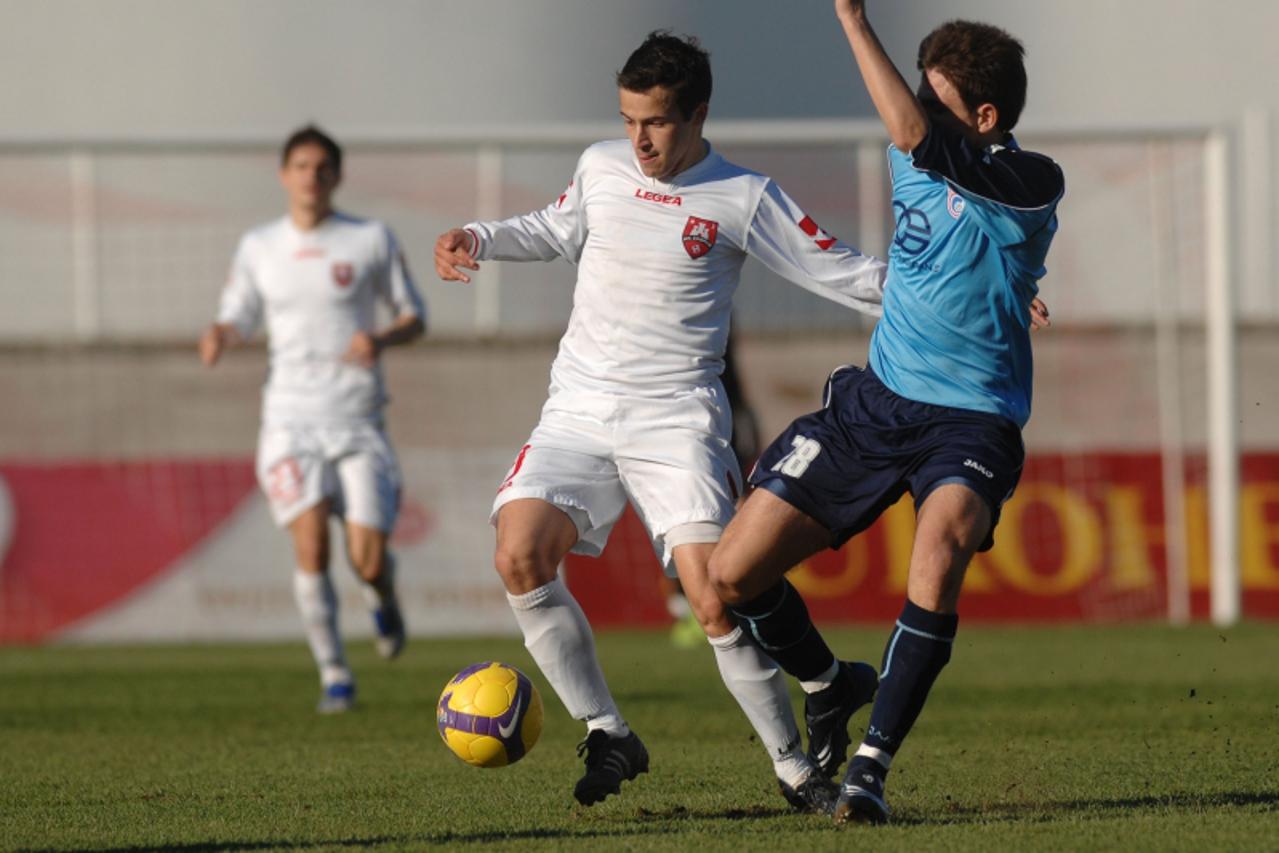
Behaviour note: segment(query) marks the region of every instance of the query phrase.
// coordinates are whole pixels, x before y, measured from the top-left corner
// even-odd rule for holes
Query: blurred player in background
[[[377,631],[376,648],[385,659],[398,655],[405,641],[405,627],[394,589],[394,562],[386,544],[399,508],[401,481],[397,458],[383,430],[382,410],[387,400],[379,358],[383,348],[412,341],[424,332],[426,310],[391,231],[381,223],[336,212],[331,201],[342,176],[341,149],[327,134],[312,126],[292,134],[283,146],[279,176],[288,200],[288,215],[248,232],[240,241],[215,323],[203,334],[198,347],[205,366],[215,365],[226,346],[248,340],[264,322],[269,340],[269,376],[263,392],[263,419],[257,454],[257,474],[277,524],[288,529],[295,550],[294,594],[323,686],[318,710],[323,713],[346,711],[355,700],[355,681],[346,661],[338,628],[338,603],[328,569],[330,560],[329,515],[344,520],[347,557],[358,576]],[[380,300],[394,316],[387,328],[375,329],[375,307]]]
[[[836,0],[836,10],[865,83],[891,139],[889,154],[897,225],[882,318],[872,336],[868,369],[839,368],[826,383],[825,409],[797,420],[763,454],[751,478],[753,489],[711,560],[711,577],[733,612],[750,625],[786,670],[801,679],[839,672],[839,662],[811,628],[808,612],[783,572],[824,547],[837,547],[865,528],[909,490],[918,513],[904,608],[883,654],[881,681],[866,736],[847,769],[834,819],[885,822],[884,782],[890,766],[952,650],[962,578],[974,553],[991,547],[1001,508],[1018,482],[1024,458],[1021,429],[1029,418],[1033,367],[1029,331],[1047,318],[1036,318],[1036,295],[1064,187],[1062,172],[1051,159],[1019,149],[1011,134],[1025,102],[1026,82],[1021,43],[996,27],[957,20],[938,27],[921,42],[917,61],[923,78],[914,94],[882,48],[868,21],[862,0]]]
[[[648,754],[615,705],[596,656],[591,628],[556,570],[567,553],[598,555],[629,500],[639,515],[666,570],[677,574],[716,655],[721,675],[771,755],[784,795],[795,808],[829,812],[837,790],[803,753],[784,678],[772,660],[732,621],[709,583],[705,565],[739,497],[740,471],[728,441],[733,419],[721,380],[731,304],[745,257],[751,254],[781,276],[847,306],[878,315],[885,266],[826,235],[772,180],[724,161],[701,136],[711,93],[710,58],[695,42],[657,31],[632,54],[616,78],[627,139],[599,143],[586,149],[566,190],[546,209],[502,221],[476,223],[442,234],[436,245],[436,270],[443,279],[466,281],[477,260],[566,260],[578,266],[573,312],[552,369],[550,393],[537,426],[500,486],[492,513],[497,529],[496,565],[532,657],[573,717],[586,722],[585,771],[574,796],[589,806],[648,768]],[[864,702],[874,693],[875,670],[864,664]]]

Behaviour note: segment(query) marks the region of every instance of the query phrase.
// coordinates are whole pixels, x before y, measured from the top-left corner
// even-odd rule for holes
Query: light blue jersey
[[[934,123],[927,136],[909,156],[890,145],[889,154],[896,225],[883,304],[884,312],[871,339],[870,367],[896,394],[920,402],[998,414],[1024,427],[1030,415],[1033,367],[1029,307],[1045,270],[1044,261],[1056,228],[1055,208],[1065,188],[1061,171],[1051,159],[1018,149],[1014,142],[978,150],[956,133]]]

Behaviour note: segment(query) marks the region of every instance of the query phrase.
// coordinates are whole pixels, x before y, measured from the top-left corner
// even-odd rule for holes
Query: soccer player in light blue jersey
[[[1001,508],[1017,484],[1024,458],[1021,429],[1029,418],[1033,367],[1029,335],[1046,255],[1057,226],[1055,210],[1064,189],[1062,172],[1050,158],[1020,150],[1011,134],[1025,102],[1026,80],[1021,43],[997,27],[964,21],[947,22],[924,38],[919,48],[920,85],[912,92],[881,46],[866,17],[865,0],[836,0],[836,10],[869,93],[890,135],[889,156],[896,223],[882,317],[873,334],[868,368],[840,367],[828,379],[824,409],[796,420],[762,456],[750,478],[753,490],[713,553],[709,572],[719,594],[777,662],[806,685],[806,714],[812,739],[815,722],[844,729],[854,708],[851,667],[837,660],[812,627],[806,607],[783,573],[826,546],[836,548],[864,529],[909,490],[918,514],[904,608],[886,646],[878,690],[865,736],[847,768],[834,820],[887,821],[884,784],[889,767],[952,651],[962,579],[974,553],[991,547]],[[815,756],[825,769],[843,762],[841,754]],[[838,754],[842,731],[822,741]]]

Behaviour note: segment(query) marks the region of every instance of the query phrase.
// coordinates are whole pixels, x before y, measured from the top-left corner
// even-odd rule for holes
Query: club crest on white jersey
[[[715,243],[718,231],[718,222],[702,219],[691,215],[687,220],[682,237],[684,247],[689,256],[695,259],[702,257],[709,252]]]

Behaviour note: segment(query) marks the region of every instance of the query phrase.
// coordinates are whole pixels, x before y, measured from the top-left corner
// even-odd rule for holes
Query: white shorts
[[[698,387],[670,398],[656,399],[558,391],[546,403],[540,421],[498,489],[490,520],[495,524],[500,507],[515,499],[541,499],[564,510],[578,527],[579,539],[571,551],[595,557],[602,553],[612,527],[630,501],[645,526],[666,573],[674,575],[673,557],[664,535],[673,528],[696,521],[727,525],[741,490],[741,473],[730,445],[731,411],[721,386]]]
[[[394,525],[400,502],[401,477],[397,459],[385,435],[379,427],[371,424],[346,427],[264,425],[260,433],[256,467],[258,481],[268,499],[275,522],[285,528],[302,513],[326,498],[331,501],[332,512],[348,521],[389,533]]]

